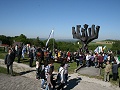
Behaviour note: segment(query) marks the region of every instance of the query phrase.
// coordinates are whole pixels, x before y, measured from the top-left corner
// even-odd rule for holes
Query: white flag
[[[102,52],[102,46],[98,46],[94,51],[94,52],[98,53]]]
[[[53,29],[50,33],[49,37],[46,43],[46,47],[54,31]]]
[[[98,47],[93,51],[96,53],[98,53],[99,52],[99,48]]]

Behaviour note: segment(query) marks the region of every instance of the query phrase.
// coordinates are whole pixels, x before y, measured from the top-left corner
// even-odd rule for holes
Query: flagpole
[[[53,30],[53,57],[54,55],[54,28]]]
[[[50,34],[46,43],[46,48],[52,35],[54,31],[52,30],[50,33]]]

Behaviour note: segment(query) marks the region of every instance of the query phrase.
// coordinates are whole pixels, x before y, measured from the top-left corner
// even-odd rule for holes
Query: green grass
[[[54,61],[54,71],[57,72],[58,72],[58,68],[60,67],[60,63],[55,63]]]
[[[75,62],[71,62],[73,63],[68,63],[70,67],[68,67],[68,70],[69,74],[75,73],[74,72],[74,71],[77,67]],[[54,67],[56,72],[58,72],[58,68],[60,67],[60,63],[54,63]]]
[[[3,67],[0,66],[0,73],[7,74],[7,69]],[[15,76],[19,76],[21,74],[14,72],[13,72]]]
[[[0,67],[0,73],[8,74],[7,73],[7,72],[6,68]]]
[[[0,59],[4,59],[6,54],[8,53],[4,51],[4,48],[0,47]]]
[[[74,73],[74,71],[77,67],[76,62],[69,63],[70,67],[68,69],[69,73]]]

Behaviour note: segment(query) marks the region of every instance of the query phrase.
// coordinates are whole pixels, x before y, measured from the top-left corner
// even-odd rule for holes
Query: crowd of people
[[[105,82],[109,82],[110,80],[110,74],[112,73],[113,80],[116,81],[117,81],[117,80],[119,77],[118,73],[118,69],[120,66],[120,59],[118,54],[118,56],[114,56],[113,52],[111,51],[110,51],[106,53],[102,52],[98,53],[93,53],[89,52],[84,54],[80,52],[77,52],[75,56],[76,60],[77,66],[82,65],[80,66],[85,66],[87,68],[92,66],[93,67],[97,68],[104,69],[104,80]]]
[[[91,52],[83,53],[79,51],[75,52],[66,51],[62,51],[55,49],[54,53],[54,55],[52,51],[47,48],[36,47],[33,45],[32,47],[25,45],[21,47],[20,48],[17,44],[16,46],[9,48],[8,53],[5,58],[5,63],[7,67],[7,73],[9,73],[9,69],[10,67],[10,72],[12,76],[13,74],[13,63],[16,57],[17,57],[17,62],[20,63],[21,61],[21,57],[24,61],[25,56],[25,52],[28,55],[29,59],[29,66],[32,67],[33,65],[33,61],[37,62],[36,63],[36,79],[41,81],[41,89],[49,90],[53,90],[56,89],[56,85],[58,85],[57,90],[63,89],[63,88],[67,87],[68,83],[68,72],[69,62],[76,62],[76,64],[77,68],[80,64],[80,66],[91,67],[91,66],[97,68],[103,68],[105,69],[104,76],[104,81],[109,81],[110,72],[112,72],[113,78],[113,80],[117,80],[118,76],[118,69],[120,65],[120,62],[119,57],[115,57],[113,53],[111,52],[103,53],[95,53]],[[53,72],[54,72],[54,61],[60,62],[61,63],[59,68],[58,69],[57,76],[56,78]]]
[[[67,59],[63,60],[62,59],[62,64],[61,62],[56,78],[53,72],[54,70],[54,56],[53,56],[51,51],[45,48],[35,47],[34,45],[31,47],[24,46],[20,47],[17,45],[13,47],[11,47],[8,49],[8,53],[5,57],[5,63],[7,67],[7,71],[8,75],[9,73],[13,76],[14,75],[13,72],[13,63],[15,59],[16,58],[17,58],[17,62],[19,63],[23,60],[25,59],[25,53],[28,56],[29,60],[29,66],[32,67],[33,65],[33,61],[37,62],[36,63],[36,79],[41,81],[41,89],[50,90],[52,89],[53,90],[57,87],[54,86],[58,85],[57,90],[59,90],[67,85],[68,75],[68,68],[69,66],[66,60]],[[57,52],[57,50],[55,53],[56,56]],[[61,58],[61,54],[60,57],[58,57],[58,56],[56,57]],[[10,73],[9,71],[10,68]],[[59,80],[58,78],[59,75]]]

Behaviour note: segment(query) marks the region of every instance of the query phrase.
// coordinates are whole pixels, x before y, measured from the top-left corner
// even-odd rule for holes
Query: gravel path
[[[0,90],[41,90],[40,87],[40,81],[35,79],[35,68],[31,68],[27,65],[20,63],[18,63],[14,62],[13,69],[15,71],[22,74],[20,75],[22,76],[12,76],[4,74],[0,74]],[[79,76],[78,73],[73,73],[75,74],[70,74],[68,87],[64,89],[67,90],[120,90],[120,88],[115,86],[112,86],[109,82],[105,82],[101,80],[96,79],[87,77],[85,76]],[[1,58],[0,61],[0,66],[5,67],[4,62]]]
[[[0,90],[40,90],[40,81],[32,79],[33,78],[28,78],[21,76],[12,76],[4,74],[0,74]]]

